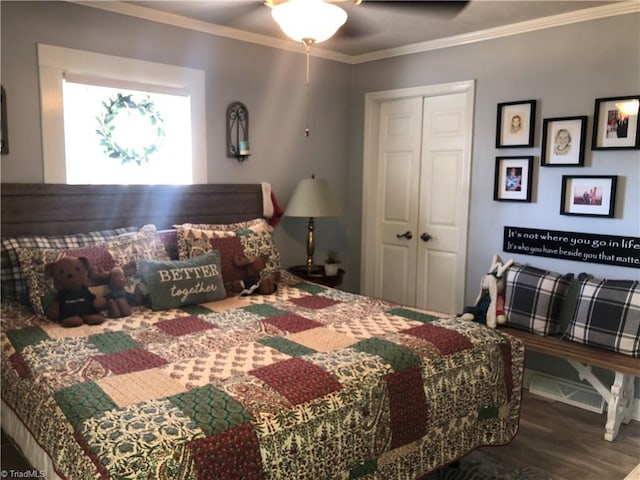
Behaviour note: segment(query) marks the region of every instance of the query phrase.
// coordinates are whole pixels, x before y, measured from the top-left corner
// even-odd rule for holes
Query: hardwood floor
[[[640,462],[640,422],[633,421],[622,427],[617,439],[613,442],[608,442],[603,439],[605,416],[597,414],[525,392],[522,405],[520,429],[515,439],[507,446],[489,448],[490,452],[545,471],[555,480],[623,480]],[[1,469],[23,471],[28,468],[27,464],[13,447],[3,434]],[[639,475],[632,480],[640,480],[640,473]]]
[[[540,469],[546,472],[555,480],[624,480],[640,462],[640,422],[634,421],[622,426],[619,434],[614,442],[604,441],[605,414],[598,414],[525,392],[521,412],[520,428],[516,437],[509,445],[490,449],[491,453],[511,458],[519,463]],[[640,480],[640,474],[636,477],[632,480]]]

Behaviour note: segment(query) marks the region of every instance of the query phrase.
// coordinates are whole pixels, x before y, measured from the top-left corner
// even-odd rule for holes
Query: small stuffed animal
[[[117,318],[130,316],[132,312],[128,299],[128,294],[125,290],[125,288],[127,281],[124,269],[120,267],[114,267],[111,271],[109,277],[109,292],[106,296],[107,306],[107,310],[111,318]]]
[[[49,319],[60,322],[65,327],[76,327],[85,323],[89,325],[99,325],[106,319],[100,312],[105,306],[105,300],[97,297],[89,290],[88,285],[89,260],[85,257],[63,256],[55,262],[45,265],[45,273],[52,278],[57,292],[54,301],[47,312]]]
[[[496,328],[497,325],[506,323],[506,317],[504,313],[504,295],[505,283],[504,274],[509,267],[514,263],[512,259],[503,264],[502,260],[498,255],[494,255],[491,266],[488,273],[484,275],[481,281],[479,294],[473,307],[465,307],[463,313],[457,317],[466,320],[472,320],[480,323],[484,323],[491,328]]]
[[[91,269],[89,275],[90,279],[96,284],[108,284],[110,290],[105,297],[107,310],[111,318],[119,318],[129,316],[132,314],[131,306],[140,305],[144,303],[144,295],[139,285],[137,285],[131,279],[138,269],[134,261],[122,267],[115,266],[111,271],[97,270]]]
[[[256,292],[263,295],[271,294],[275,292],[277,287],[272,276],[261,274],[265,267],[268,256],[262,255],[251,257],[247,257],[243,255],[236,255],[233,259],[234,266],[245,269],[245,277],[242,283],[242,290],[239,295],[244,296],[250,295]]]

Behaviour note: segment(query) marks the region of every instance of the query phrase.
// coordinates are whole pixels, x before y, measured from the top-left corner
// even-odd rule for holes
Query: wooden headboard
[[[152,223],[159,229],[170,228],[173,223],[229,223],[263,217],[262,189],[260,184],[217,184],[172,186],[166,185],[127,185],[10,184],[4,182],[1,186],[1,237],[15,237],[21,235],[58,235],[101,230],[130,226],[139,226]]]

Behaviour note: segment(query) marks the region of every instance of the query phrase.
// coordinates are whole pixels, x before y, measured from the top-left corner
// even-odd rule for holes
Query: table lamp
[[[326,179],[319,179],[312,175],[311,178],[307,178],[300,181],[296,187],[285,210],[285,215],[292,217],[308,217],[307,248],[307,253],[306,268],[310,274],[313,267],[313,258],[315,246],[314,237],[315,224],[314,217],[334,217],[341,214],[341,210],[334,197],[330,189]]]

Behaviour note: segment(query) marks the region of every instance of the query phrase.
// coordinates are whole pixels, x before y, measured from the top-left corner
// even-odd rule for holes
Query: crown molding
[[[429,41],[421,42],[390,49],[381,50],[355,56],[343,54],[315,46],[311,50],[312,56],[350,64],[358,64],[390,58],[485,41],[535,31],[620,15],[640,13],[640,2],[633,0],[619,2],[536,19]],[[119,1],[68,0],[72,3],[187,29],[211,35],[233,39],[302,54],[306,53],[304,47],[287,39],[280,39],[201,21],[178,15]]]
[[[392,57],[406,55],[485,41],[524,33],[588,21],[615,16],[640,12],[640,1],[625,1],[622,2],[575,11],[502,26],[439,39],[412,44],[396,48],[387,49],[351,57],[351,63],[356,64],[374,61]]]
[[[160,11],[146,7],[131,4],[119,1],[68,0],[72,3],[138,18],[212,35],[227,38],[298,53],[305,54],[305,46],[287,39],[281,39],[205,22],[175,14]],[[352,57],[347,55],[314,46],[311,51],[311,56],[318,57],[345,63],[352,63]]]

